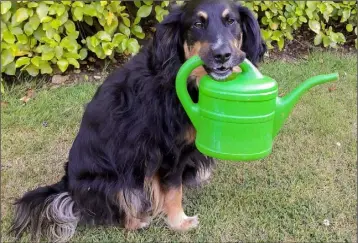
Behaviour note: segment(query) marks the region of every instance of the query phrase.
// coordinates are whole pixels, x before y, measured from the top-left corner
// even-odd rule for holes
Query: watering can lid
[[[253,101],[268,100],[273,99],[277,97],[278,87],[277,82],[273,79],[267,76],[262,75],[256,68],[249,67],[240,65],[242,69],[242,73],[234,73],[224,80],[218,81],[214,80],[208,75],[203,76],[199,83],[200,88],[199,89],[203,94],[221,99],[232,100],[244,100]],[[250,65],[251,64],[246,62],[245,65]]]

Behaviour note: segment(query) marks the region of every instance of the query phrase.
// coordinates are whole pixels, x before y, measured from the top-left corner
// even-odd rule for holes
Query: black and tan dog
[[[176,95],[175,86],[175,78],[178,70],[185,60],[194,55],[199,55],[205,62],[204,67],[196,69],[188,83],[188,88],[194,101],[198,99],[197,87],[201,76],[207,73],[218,80],[226,78],[245,57],[255,64],[260,61],[266,49],[261,37],[259,25],[253,14],[246,8],[230,1],[207,0],[187,2],[184,6],[175,8],[157,27],[153,40],[142,48],[140,52],[121,68],[110,75],[98,89],[91,102],[86,107],[78,134],[69,153],[69,160],[65,167],[65,174],[60,182],[28,192],[16,202],[15,218],[11,230],[19,238],[28,229],[34,240],[47,236],[50,241],[67,241],[73,235],[78,224],[111,225],[120,225],[132,230],[148,226],[152,218],[159,213],[166,215],[167,224],[174,230],[184,231],[198,226],[198,218],[186,216],[182,206],[182,195],[183,185],[191,186],[200,184],[208,179],[214,166],[213,160],[199,153],[194,145],[195,131]]]

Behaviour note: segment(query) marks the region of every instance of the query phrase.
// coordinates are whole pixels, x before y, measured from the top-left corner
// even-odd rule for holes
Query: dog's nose
[[[227,45],[226,47],[222,47],[215,50],[213,50],[213,53],[215,61],[222,64],[226,63],[230,58],[231,56],[231,51],[229,47]]]

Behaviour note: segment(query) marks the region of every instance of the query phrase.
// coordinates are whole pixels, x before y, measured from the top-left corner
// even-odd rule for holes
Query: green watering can
[[[246,59],[238,66],[242,69],[242,73],[234,73],[225,80],[218,81],[214,80],[208,75],[203,76],[200,81],[198,103],[193,103],[187,90],[187,80],[192,71],[204,63],[199,56],[193,56],[184,63],[177,74],[176,83],[176,89],[178,97],[195,128],[197,133],[195,143],[200,152],[211,157],[224,160],[241,161],[248,161],[261,159],[271,154],[273,141],[284,122],[302,94],[314,86],[338,79],[338,73],[316,76],[308,79],[289,94],[282,98],[278,97],[278,86],[275,80],[267,76],[262,75],[255,66]]]

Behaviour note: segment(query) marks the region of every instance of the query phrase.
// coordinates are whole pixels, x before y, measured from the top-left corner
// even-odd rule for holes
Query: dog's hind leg
[[[124,227],[128,230],[135,230],[147,227],[150,223],[150,219],[146,213],[149,205],[144,191],[140,190],[128,190],[118,193],[119,204],[124,213]]]

